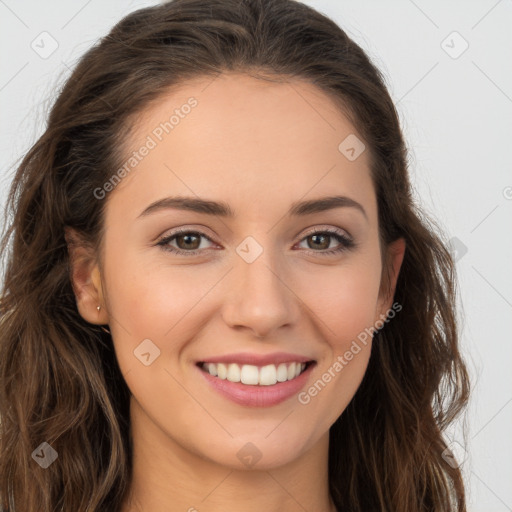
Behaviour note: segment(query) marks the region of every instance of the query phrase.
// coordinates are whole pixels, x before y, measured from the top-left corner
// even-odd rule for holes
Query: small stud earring
[[[100,311],[101,307],[99,304],[96,309],[97,309],[98,313]]]

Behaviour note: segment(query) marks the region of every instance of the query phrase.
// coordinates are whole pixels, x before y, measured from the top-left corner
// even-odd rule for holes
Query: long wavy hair
[[[130,488],[132,454],[129,418],[129,391],[117,364],[110,333],[87,322],[78,313],[71,278],[65,227],[73,227],[90,247],[100,250],[106,199],[99,202],[92,191],[103,186],[126,158],[120,149],[132,120],[154,100],[188,78],[207,77],[233,71],[291,80],[295,78],[309,81],[332,98],[364,138],[371,155],[371,173],[377,197],[380,240],[383,246],[402,236],[408,244],[393,298],[403,309],[375,335],[369,365],[355,396],[330,430],[329,461],[329,489],[337,509],[352,512],[466,512],[464,484],[460,468],[446,461],[444,429],[466,408],[470,387],[467,369],[459,351],[456,312],[457,286],[454,262],[442,229],[415,204],[408,174],[407,152],[396,110],[382,75],[364,52],[332,19],[295,0],[178,0],[130,13],[82,57],[53,104],[45,132],[23,158],[13,180],[5,213],[6,222],[0,248],[5,270],[0,308],[0,505],[5,512],[61,511],[118,511]],[[32,453],[46,441],[58,452],[58,461],[44,470],[35,461]]]

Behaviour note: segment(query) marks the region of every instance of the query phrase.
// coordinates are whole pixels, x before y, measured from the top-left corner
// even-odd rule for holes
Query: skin
[[[328,492],[328,430],[353,397],[365,373],[371,349],[371,341],[305,406],[295,396],[273,407],[251,408],[232,403],[200,379],[194,362],[214,356],[242,351],[263,354],[284,351],[308,356],[317,361],[304,390],[320,378],[366,327],[373,326],[390,308],[405,248],[402,238],[388,247],[391,279],[389,293],[381,287],[383,253],[379,244],[376,196],[370,175],[368,149],[351,162],[337,148],[350,133],[362,138],[329,97],[313,85],[300,80],[279,83],[228,72],[217,77],[187,82],[159,98],[137,118],[132,135],[123,148],[129,156],[163,120],[193,96],[199,104],[138,164],[106,198],[104,246],[100,256],[79,248],[72,250],[72,277],[80,314],[91,324],[109,324],[120,368],[131,391],[131,417],[134,447],[133,482],[122,512],[198,511],[202,512],[335,510]],[[232,219],[169,208],[137,219],[146,206],[167,196],[183,194],[228,203],[237,215]],[[345,194],[363,206],[367,218],[355,207],[342,207],[297,218],[286,215],[292,202]],[[204,251],[194,256],[175,255],[157,246],[158,239],[181,227],[202,231],[208,238],[169,242],[173,248]],[[316,247],[308,233],[312,228],[341,230],[355,240],[357,246],[326,257],[320,253],[341,246],[335,237],[327,237]],[[160,349],[160,356],[146,367],[133,354],[143,339],[150,339]],[[264,251],[253,263],[247,263],[235,250],[247,236],[252,236]],[[236,455],[250,441],[262,456],[252,467],[244,465]]]

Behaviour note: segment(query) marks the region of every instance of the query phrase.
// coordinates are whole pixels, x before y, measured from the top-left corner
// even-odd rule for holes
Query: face
[[[379,244],[376,196],[370,175],[368,148],[360,153],[362,137],[322,91],[305,82],[274,83],[239,74],[227,74],[186,83],[161,97],[139,117],[125,146],[128,173],[107,197],[101,271],[95,269],[101,313],[80,311],[93,322],[109,323],[120,367],[132,394],[131,419],[161,446],[235,469],[259,458],[258,468],[277,467],[299,458],[327,439],[329,428],[351,401],[365,373],[371,349],[371,336],[355,350],[353,342],[387,312],[393,300],[380,294],[383,255]],[[404,251],[395,250],[392,267],[397,271]],[[320,204],[316,201],[336,196],[346,198]],[[169,199],[178,197],[191,199],[183,204]]]

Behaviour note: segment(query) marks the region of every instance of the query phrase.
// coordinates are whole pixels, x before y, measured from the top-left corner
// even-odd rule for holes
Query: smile
[[[230,358],[225,357],[222,362],[209,362],[201,361],[196,364],[197,371],[202,376],[207,387],[232,402],[247,407],[271,407],[290,399],[298,393],[306,386],[316,362],[305,358],[301,361],[292,362],[276,361],[276,365],[268,362],[269,357],[265,357],[266,361],[251,361],[259,364],[248,364],[250,361],[240,361],[240,363],[229,362]],[[247,360],[251,358],[239,358]]]
[[[263,366],[259,366],[247,364],[240,365],[236,363],[209,363],[203,362],[198,365],[202,370],[219,379],[251,386],[272,386],[284,382],[293,380],[300,376],[309,363],[296,362],[276,364],[270,364]]]

